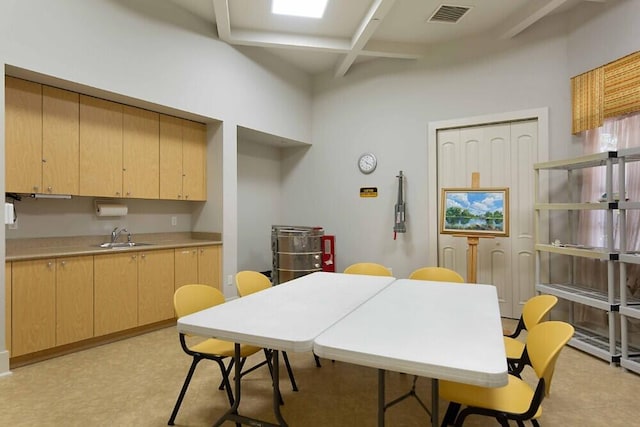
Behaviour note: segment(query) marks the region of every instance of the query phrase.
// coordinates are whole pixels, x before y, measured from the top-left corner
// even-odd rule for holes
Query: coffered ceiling
[[[320,19],[293,17],[271,14],[271,0],[169,0],[207,21],[215,28],[221,40],[232,45],[257,47],[270,52],[285,61],[311,74],[331,71],[336,78],[345,75],[354,64],[379,58],[394,58],[400,60],[414,60],[429,54],[430,48],[437,44],[468,39],[482,35],[501,39],[515,37],[549,15],[567,10],[587,1],[603,2],[607,0],[334,0],[329,0],[324,17]]]

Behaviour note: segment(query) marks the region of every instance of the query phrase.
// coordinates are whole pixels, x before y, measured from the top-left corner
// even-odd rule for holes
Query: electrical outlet
[[[172,226],[176,226],[177,224],[177,216],[172,216],[171,219],[171,224]]]
[[[13,230],[19,229],[18,228],[18,222],[17,217],[14,222],[10,224],[8,224],[8,229]]]
[[[233,279],[232,275],[228,275],[227,278],[227,285],[230,286],[233,284],[233,282],[232,284]]]
[[[392,276],[393,274],[393,272],[391,267],[386,267],[389,271]]]

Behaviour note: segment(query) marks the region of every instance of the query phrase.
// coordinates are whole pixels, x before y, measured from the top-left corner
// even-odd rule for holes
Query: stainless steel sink
[[[101,244],[100,243],[99,247],[109,249],[125,249],[142,246],[149,246],[153,244],[148,243],[126,242],[117,242],[113,243],[109,242],[106,242]]]

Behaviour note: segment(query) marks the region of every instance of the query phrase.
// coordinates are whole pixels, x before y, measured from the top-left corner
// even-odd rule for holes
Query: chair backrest
[[[174,296],[174,309],[177,317],[182,317],[195,312],[218,305],[225,302],[225,297],[219,290],[211,286],[199,284],[189,284],[182,286],[175,291]]]
[[[568,342],[574,334],[574,328],[570,324],[560,321],[546,321],[532,327],[527,336],[525,350],[532,366],[538,378],[543,378],[545,382],[545,395],[548,395],[550,391],[551,381],[555,368],[556,362],[561,350]]]
[[[522,317],[525,329],[529,330],[530,329],[542,321],[543,319],[556,304],[558,300],[557,296],[542,294],[544,295],[537,295],[529,299],[523,306]]]
[[[447,268],[441,267],[424,267],[413,271],[410,275],[409,279],[419,280],[442,281],[447,282],[464,283],[464,279],[461,275],[454,271]]]
[[[344,273],[351,274],[371,275],[380,276],[392,276],[391,272],[387,268],[380,264],[363,262],[364,263],[359,263],[353,264],[347,267],[344,271]]]
[[[264,274],[254,271],[245,270],[237,273],[235,277],[237,291],[239,296],[242,297],[268,288],[272,286],[270,280]]]

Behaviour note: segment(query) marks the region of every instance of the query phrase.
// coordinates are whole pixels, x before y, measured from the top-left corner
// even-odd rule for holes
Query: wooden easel
[[[477,283],[477,252],[480,236],[474,235],[468,235],[466,236],[462,235],[459,237],[466,237],[468,245],[467,260],[467,283]],[[480,189],[480,176],[479,172],[472,172],[472,178],[471,189]],[[494,236],[481,236],[484,238],[494,238]]]

